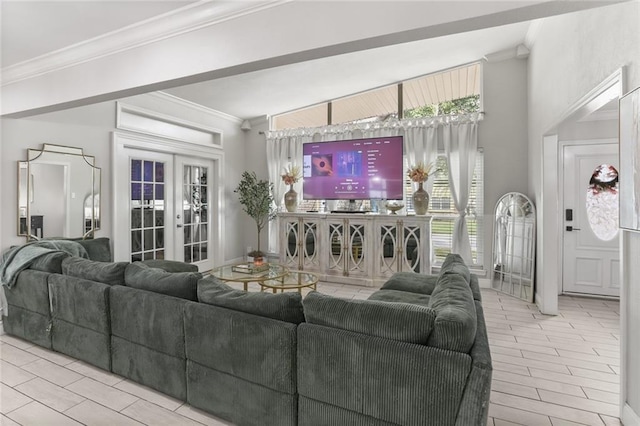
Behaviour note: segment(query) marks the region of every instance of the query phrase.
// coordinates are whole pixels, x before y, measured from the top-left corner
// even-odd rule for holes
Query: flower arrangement
[[[425,166],[424,163],[421,162],[416,165],[409,168],[407,175],[413,182],[418,182],[418,183],[426,181],[429,177],[429,175],[433,167],[433,162]]]
[[[297,182],[301,178],[300,171],[300,166],[292,165],[288,168],[284,168],[284,172],[281,176],[283,181],[286,185],[291,185]]]

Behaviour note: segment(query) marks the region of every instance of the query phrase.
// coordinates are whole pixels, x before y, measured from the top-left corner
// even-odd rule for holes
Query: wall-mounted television
[[[303,198],[307,200],[348,200],[381,199],[396,200],[403,199],[404,176],[403,163],[403,136],[383,137],[312,143],[303,144]]]

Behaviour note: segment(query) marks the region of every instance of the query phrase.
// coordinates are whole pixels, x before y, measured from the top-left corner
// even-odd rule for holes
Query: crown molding
[[[536,19],[530,22],[529,27],[525,36],[524,45],[530,50],[531,50],[537,39],[539,33],[540,33],[543,23],[543,19]]]
[[[204,113],[208,115],[217,117],[234,123],[241,124],[243,119],[202,105],[176,96],[162,91],[157,91],[146,94],[146,96],[151,96],[196,111]]]
[[[274,0],[261,3],[257,5],[252,2],[215,2],[204,0],[157,16],[49,53],[1,69],[2,86],[55,71],[63,69],[149,44],[217,24],[222,22],[258,12],[287,3],[293,0]]]

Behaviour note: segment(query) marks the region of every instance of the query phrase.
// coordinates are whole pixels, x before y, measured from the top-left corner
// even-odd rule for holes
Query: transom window
[[[463,114],[481,111],[481,62],[458,67],[337,99],[274,116],[272,120],[272,130],[280,130],[289,128],[316,127],[327,125],[363,121],[382,121],[392,118],[398,119]]]

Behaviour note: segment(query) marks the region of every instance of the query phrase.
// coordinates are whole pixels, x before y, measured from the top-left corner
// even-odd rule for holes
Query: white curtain
[[[267,139],[266,144],[266,149],[269,181],[273,184],[273,193],[274,201],[279,210],[281,209],[285,192],[289,189],[282,181],[281,175],[283,174],[284,168],[293,165],[302,166],[302,144],[311,140],[310,136],[302,135],[288,135]],[[269,252],[277,252],[278,248],[278,225],[276,219],[269,222],[269,239],[268,248]],[[301,183],[299,182],[293,185],[296,192],[301,193]]]
[[[449,172],[449,184],[456,209],[459,215],[454,222],[452,252],[459,254],[467,264],[472,264],[472,253],[466,221],[466,212],[468,204],[476,158],[477,148],[477,121],[461,123],[446,123],[443,127],[443,139]]]
[[[404,141],[407,158],[410,167],[415,165],[421,162],[426,165],[433,163],[434,168],[431,172],[435,171],[435,164],[437,159],[438,137],[438,127],[433,125],[428,127],[422,126],[416,126],[410,127],[405,130],[405,136]],[[432,191],[434,179],[429,179],[426,183],[425,189],[430,195]],[[417,190],[417,185],[415,185],[414,190]]]

